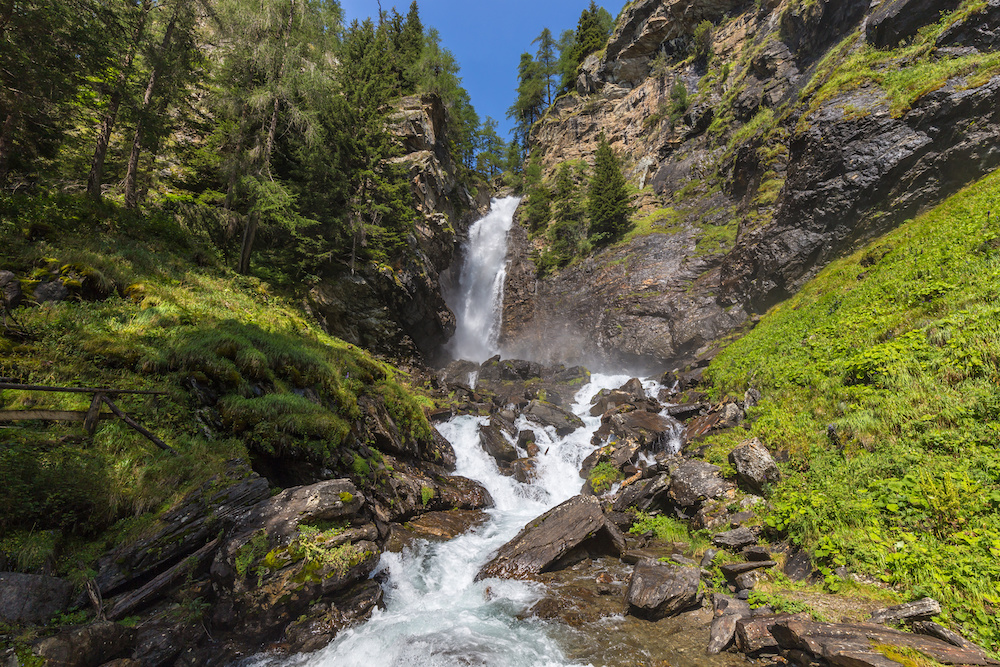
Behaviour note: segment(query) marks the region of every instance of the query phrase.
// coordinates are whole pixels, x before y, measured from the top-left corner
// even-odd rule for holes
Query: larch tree
[[[553,101],[555,85],[554,79],[558,76],[558,68],[559,62],[556,53],[556,42],[549,28],[545,28],[532,43],[539,45],[535,58],[538,69],[538,73],[544,82],[546,107],[550,107]]]

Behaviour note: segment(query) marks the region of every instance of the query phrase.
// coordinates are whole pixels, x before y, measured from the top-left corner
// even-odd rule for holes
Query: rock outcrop
[[[713,341],[753,324],[757,315],[794,292],[827,263],[1000,165],[1000,72],[987,66],[971,74],[961,64],[978,52],[997,49],[996,0],[938,24],[958,4],[952,0],[867,2],[863,0],[802,2],[779,0],[751,5],[715,0],[640,0],[625,7],[605,52],[584,62],[577,94],[562,97],[534,128],[530,139],[547,180],[563,162],[592,161],[599,137],[605,135],[623,162],[625,175],[640,190],[633,199],[641,232],[627,241],[582,258],[543,279],[536,279],[531,255],[544,242],[513,229],[502,333],[504,348],[552,363],[586,359],[595,367],[623,365],[648,369],[690,363]],[[878,66],[893,68],[942,66],[957,72],[912,99],[903,100],[878,85],[875,75],[839,87],[828,78],[858,50],[907,40],[925,26],[938,26],[937,50]],[[711,61],[688,58],[697,24],[711,21]]]
[[[370,267],[326,276],[308,292],[305,305],[330,333],[349,342],[394,358],[436,360],[442,343],[454,333],[455,319],[442,297],[441,284],[446,281],[461,239],[470,225],[489,204],[489,188],[483,187],[472,194],[460,180],[449,150],[446,136],[449,119],[443,101],[436,95],[405,97],[399,102],[392,129],[407,153],[397,160],[409,169],[415,206],[419,214],[414,231],[408,240],[407,260],[400,266],[376,270]]]

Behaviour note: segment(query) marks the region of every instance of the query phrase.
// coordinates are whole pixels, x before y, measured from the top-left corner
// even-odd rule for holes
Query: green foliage
[[[778,594],[769,594],[758,591],[751,591],[747,601],[752,609],[757,609],[763,607],[769,607],[774,610],[774,613],[783,614],[813,613],[812,609],[806,604],[798,601],[792,600]]]
[[[707,535],[703,531],[692,532],[687,522],[661,514],[653,515],[642,512],[636,512],[634,523],[630,529],[630,533],[640,535],[652,532],[655,538],[662,541],[689,544],[691,554],[701,550],[710,545]]]
[[[266,555],[268,551],[268,539],[265,531],[260,530],[253,535],[249,541],[238,549],[234,559],[234,566],[238,576],[243,577],[248,575],[251,567]]]
[[[695,61],[705,63],[711,58],[714,25],[709,21],[705,20],[697,25],[692,36],[689,48],[690,55]]]
[[[930,595],[943,601],[947,617],[986,645],[996,644],[1000,628],[993,611],[1000,602],[1000,467],[996,455],[1000,410],[995,388],[1000,378],[1000,310],[1000,244],[995,219],[987,225],[987,213],[1000,210],[1000,172],[995,172],[933,210],[905,224],[850,257],[832,263],[794,297],[772,309],[752,332],[723,351],[708,370],[716,398],[754,385],[765,397],[748,415],[753,435],[791,454],[785,480],[774,489],[764,521],[771,530],[811,549],[830,590],[843,585],[832,573],[840,565],[878,578],[914,596]]]
[[[596,493],[603,493],[611,489],[614,484],[622,480],[623,476],[620,470],[611,463],[606,461],[601,461],[593,468],[588,476],[588,481],[592,489]]]
[[[421,501],[422,505],[426,507],[431,500],[435,497],[435,490],[431,487],[425,486],[421,488]]]
[[[631,201],[619,162],[603,136],[595,154],[594,172],[591,179],[588,195],[588,209],[590,222],[589,233],[590,241],[596,246],[607,245],[620,239],[629,229],[632,210]]]

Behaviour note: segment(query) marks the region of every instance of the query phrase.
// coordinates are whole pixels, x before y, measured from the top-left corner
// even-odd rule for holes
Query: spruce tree
[[[557,78],[559,61],[555,53],[556,43],[551,32],[548,28],[544,28],[538,37],[531,43],[538,44],[538,50],[536,54],[536,61],[538,69],[538,74],[544,83],[545,93],[545,103],[547,107],[552,106],[555,84]]]
[[[618,161],[606,139],[602,135],[595,157],[594,173],[590,183],[588,195],[588,209],[590,217],[589,238],[595,246],[607,245],[620,239],[629,228],[632,209],[625,179]]]

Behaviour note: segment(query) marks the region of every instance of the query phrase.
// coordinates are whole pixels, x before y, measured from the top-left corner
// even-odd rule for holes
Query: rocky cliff
[[[484,184],[475,190],[461,178],[448,149],[447,139],[448,113],[440,97],[430,94],[404,98],[399,102],[392,129],[406,153],[397,160],[409,168],[415,207],[419,216],[404,259],[396,265],[360,269],[355,273],[339,271],[327,276],[309,292],[305,305],[331,334],[367,349],[395,358],[432,360],[442,343],[454,333],[455,318],[445,303],[440,290],[440,275],[450,267],[460,240],[470,225],[489,204],[489,190]]]
[[[794,291],[830,260],[936,202],[1000,164],[1000,55],[997,51],[1000,2],[775,0],[753,3],[720,0],[638,0],[624,8],[604,53],[591,56],[582,66],[575,92],[560,99],[531,132],[533,151],[549,180],[563,161],[591,161],[600,135],[608,137],[635,188],[633,229],[622,242],[536,282],[531,253],[545,246],[544,236],[515,238],[504,316],[504,342],[513,355],[542,350],[546,361],[584,359],[644,366],[682,364]],[[712,45],[697,46],[696,32]]]

